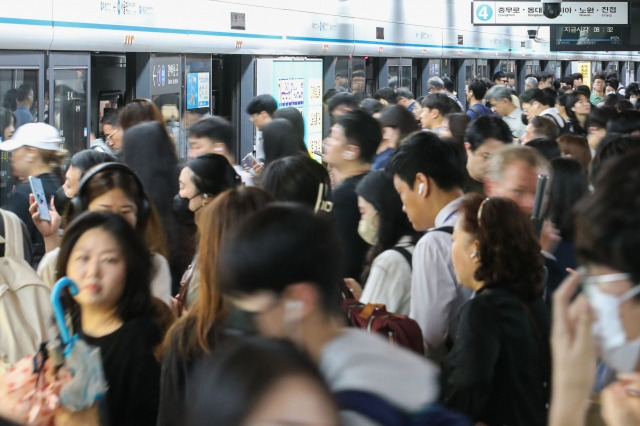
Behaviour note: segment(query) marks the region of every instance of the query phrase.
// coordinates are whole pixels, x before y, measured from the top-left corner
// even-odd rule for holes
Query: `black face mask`
[[[186,226],[191,226],[195,224],[194,217],[194,212],[189,209],[189,203],[190,199],[181,197],[179,194],[176,194],[173,199],[173,210],[174,216],[179,223]]]
[[[64,191],[63,187],[60,187],[54,194],[54,204],[55,208],[59,215],[63,215],[67,207],[70,202],[71,198],[67,197],[66,193]]]

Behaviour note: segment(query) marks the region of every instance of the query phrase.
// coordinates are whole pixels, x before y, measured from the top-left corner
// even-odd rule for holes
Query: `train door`
[[[88,147],[90,132],[89,127],[90,101],[90,55],[86,53],[51,53],[49,57],[47,84],[51,96],[49,122],[60,130],[63,145],[72,155]]]
[[[45,96],[44,79],[41,71],[44,67],[44,52],[34,53],[11,52],[0,54],[0,106],[10,111],[2,110],[0,114],[0,143],[10,138],[12,126],[16,124],[9,111],[14,112],[18,107],[18,91],[20,91],[20,99],[25,98],[20,104],[21,109],[27,109],[31,115],[33,121],[45,121],[49,118],[45,113]],[[0,151],[0,207],[4,207],[8,195],[14,183],[11,171],[10,152]]]
[[[387,60],[388,70],[388,87],[395,89],[399,87],[407,88],[414,93],[416,92],[416,79],[413,78],[412,67],[412,60],[408,58],[390,58]]]
[[[90,106],[91,134],[96,137],[106,137],[102,132],[101,125],[101,121],[105,113],[110,113],[110,110],[116,110],[124,106],[124,99],[126,88],[126,55],[115,53],[105,53],[101,54],[92,54],[91,59],[91,102]]]

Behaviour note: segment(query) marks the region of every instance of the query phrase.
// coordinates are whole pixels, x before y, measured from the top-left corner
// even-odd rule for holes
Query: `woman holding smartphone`
[[[37,177],[41,182],[47,205],[61,184],[59,178],[53,170],[59,167],[67,152],[61,149],[61,140],[58,130],[52,126],[42,123],[29,123],[20,127],[14,134],[12,139],[0,144],[0,150],[11,152],[11,164],[14,177],[18,178],[20,182],[10,193],[5,208],[15,213],[26,225],[30,235],[34,252],[34,267],[38,264],[45,252],[44,241],[42,236],[31,219],[29,197],[32,190],[28,180],[29,176]]]

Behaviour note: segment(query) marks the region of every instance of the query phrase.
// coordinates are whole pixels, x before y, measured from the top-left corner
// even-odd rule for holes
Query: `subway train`
[[[136,97],[151,98],[160,106],[171,127],[183,128],[190,118],[209,113],[225,116],[233,122],[238,135],[238,156],[253,150],[256,134],[243,109],[256,93],[272,93],[283,106],[297,106],[305,115],[310,152],[318,151],[329,122],[322,110],[321,93],[335,86],[371,95],[380,87],[399,85],[408,87],[418,96],[426,92],[426,81],[432,76],[450,76],[461,96],[470,78],[489,77],[499,70],[514,72],[521,86],[526,74],[547,70],[558,76],[577,71],[578,61],[589,64],[592,71],[617,72],[623,84],[637,80],[640,62],[637,52],[572,52],[550,51],[550,27],[482,27],[471,24],[471,0],[327,0],[320,2],[285,0],[234,0],[183,0],[179,2],[150,0],[23,0],[5,5],[0,12],[0,93],[2,104],[10,107],[14,89],[25,83],[34,88],[34,119],[49,122],[60,129],[67,149],[74,153],[87,147],[91,137],[100,135],[99,121],[106,108],[118,108]],[[184,139],[178,142],[179,155],[184,158],[187,148]]]

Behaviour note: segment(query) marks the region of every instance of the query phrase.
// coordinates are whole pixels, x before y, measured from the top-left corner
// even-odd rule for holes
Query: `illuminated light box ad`
[[[313,158],[320,162],[322,158],[322,119],[323,115],[322,96],[323,91],[322,82],[323,69],[321,60],[271,59],[258,59],[256,76],[257,82],[257,94],[270,94],[276,99],[279,108],[293,107],[299,110],[304,118],[305,128],[305,141],[308,150]]]

